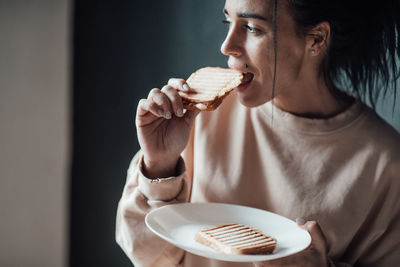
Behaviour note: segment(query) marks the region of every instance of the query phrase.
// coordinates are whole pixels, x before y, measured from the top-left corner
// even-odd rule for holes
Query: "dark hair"
[[[370,101],[371,105],[375,108],[375,102],[382,92],[384,97],[390,87],[396,97],[396,81],[400,74],[398,60],[400,52],[399,40],[400,26],[400,0],[367,1],[355,0],[334,0],[330,1],[310,0],[287,0],[290,11],[297,25],[301,31],[305,32],[320,23],[325,21],[329,23],[331,28],[331,34],[326,56],[323,62],[323,70],[326,81],[335,87],[344,89],[357,94],[364,100]]]

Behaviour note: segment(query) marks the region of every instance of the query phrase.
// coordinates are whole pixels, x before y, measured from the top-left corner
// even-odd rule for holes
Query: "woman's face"
[[[243,85],[236,89],[238,95],[242,104],[249,107],[257,106],[271,100],[274,69],[274,59],[273,16],[273,0],[226,0],[224,12],[229,29],[226,38],[221,47],[221,52],[229,57],[228,63],[229,67],[244,72],[248,72],[254,75],[250,83]],[[278,1],[277,14],[277,63],[275,95],[276,98],[289,96],[291,90],[295,90],[302,81],[304,75],[302,75],[305,49],[305,38],[296,33],[295,24],[287,9],[285,1]]]

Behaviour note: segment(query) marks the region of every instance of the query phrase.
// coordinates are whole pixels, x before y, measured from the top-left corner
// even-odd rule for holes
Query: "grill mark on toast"
[[[213,237],[218,237],[231,234],[233,233],[234,234],[238,232],[239,231],[248,231],[248,230],[242,227],[238,227],[230,229],[224,231],[211,233],[206,233]]]

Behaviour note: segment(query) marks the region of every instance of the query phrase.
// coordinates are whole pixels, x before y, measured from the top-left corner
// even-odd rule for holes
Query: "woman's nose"
[[[240,43],[239,37],[237,33],[236,33],[234,29],[231,29],[228,33],[224,41],[221,46],[221,53],[225,55],[230,56],[238,57],[242,55],[243,53],[243,49]]]

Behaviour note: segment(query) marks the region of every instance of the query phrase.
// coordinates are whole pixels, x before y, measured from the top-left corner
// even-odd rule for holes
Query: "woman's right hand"
[[[195,118],[200,111],[188,110],[183,114],[183,107],[182,100],[177,91],[185,91],[190,90],[185,80],[172,78],[168,82],[161,90],[157,88],[152,89],[146,99],[141,99],[138,105],[136,117],[136,125],[139,143],[144,156],[143,167],[144,174],[149,178],[169,177],[175,175],[175,169],[181,153],[184,149],[188,141],[191,129]]]

